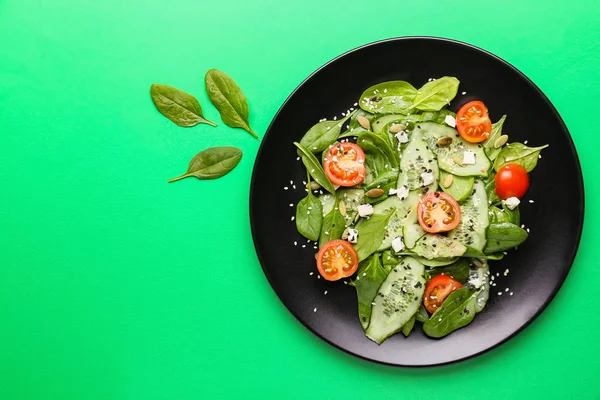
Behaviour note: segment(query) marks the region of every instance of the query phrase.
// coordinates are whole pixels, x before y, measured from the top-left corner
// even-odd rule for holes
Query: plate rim
[[[266,130],[255,158],[251,177],[249,195],[249,207],[250,225],[254,248],[264,274],[271,288],[287,311],[299,322],[314,335],[331,346],[353,357],[373,363],[397,368],[416,369],[423,369],[439,367],[460,363],[478,357],[495,349],[508,342],[532,324],[554,299],[562,287],[572,267],[578,252],[585,222],[585,192],[583,176],[580,159],[570,131],[556,108],[546,95],[535,83],[516,67],[502,58],[482,48],[463,41],[437,36],[400,36],[375,41],[350,49],[326,62],[301,81],[297,86],[287,97],[275,114]],[[502,340],[487,348],[464,357],[445,362],[423,365],[411,365],[394,363],[373,359],[353,352],[334,343],[316,331],[305,321],[287,306],[273,285],[270,276],[263,263],[263,258],[257,244],[258,239],[255,228],[256,220],[254,213],[254,188],[257,177],[257,161],[261,156],[267,139],[275,122],[284,108],[297,92],[311,79],[323,70],[340,59],[366,48],[372,47],[391,42],[409,41],[412,40],[420,40],[444,42],[465,47],[484,54],[503,64],[522,78],[527,84],[533,88],[546,104],[560,123],[562,130],[566,132],[568,141],[575,157],[577,173],[575,177],[580,188],[579,193],[581,200],[581,217],[579,221],[575,244],[569,258],[568,267],[560,278],[557,288],[539,308],[532,317],[511,334]]]

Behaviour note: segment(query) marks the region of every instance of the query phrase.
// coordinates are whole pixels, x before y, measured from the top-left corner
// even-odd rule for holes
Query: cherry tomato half
[[[454,279],[447,275],[442,274],[434,277],[428,282],[425,290],[423,302],[425,307],[430,314],[432,314],[439,308],[450,293],[462,287],[462,284]]]
[[[324,244],[317,254],[317,267],[321,276],[327,280],[331,281],[335,281],[345,277],[348,277],[355,273],[358,267],[358,256],[356,251],[350,243],[344,240],[333,240]]]
[[[480,101],[471,101],[463,106],[458,112],[456,117],[457,125],[457,129],[462,138],[469,142],[474,143],[482,142],[488,138],[491,132],[492,126],[491,121],[488,114],[488,110],[484,103]]]
[[[346,187],[357,185],[364,180],[366,170],[364,166],[365,156],[363,150],[356,144],[349,142],[344,142],[335,145],[329,149],[325,157],[324,168],[326,175],[333,184]]]
[[[420,226],[427,232],[431,233],[446,232],[456,228],[461,218],[461,213],[459,205],[453,197],[446,193],[442,192],[431,192],[421,198],[417,206],[417,213]]]
[[[529,186],[529,178],[527,172],[523,166],[513,163],[509,163],[500,168],[495,177],[495,191],[500,199],[505,200],[510,197],[514,197],[521,198],[526,192]]]

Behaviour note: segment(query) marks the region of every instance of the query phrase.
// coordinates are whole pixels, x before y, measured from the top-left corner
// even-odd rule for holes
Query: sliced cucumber
[[[433,153],[424,139],[420,130],[414,129],[409,142],[403,150],[400,161],[400,171],[398,179],[397,187],[407,186],[410,191],[420,189],[424,193],[437,190],[439,175],[439,170]],[[433,182],[424,188],[422,173],[431,173],[433,176]]]
[[[328,193],[326,193],[320,196],[319,197],[320,202],[321,200],[323,211],[323,216],[325,217],[333,208],[336,202],[336,196],[332,194]]]
[[[421,303],[425,287],[424,266],[412,257],[405,257],[389,274],[379,289],[374,301],[369,325],[365,333],[367,337],[379,344],[387,338],[401,329],[416,313]]]
[[[406,118],[406,116],[401,114],[390,114],[388,115],[384,115],[371,121],[371,128],[374,133],[379,134],[384,131],[383,129],[388,123],[401,120]]]
[[[412,251],[420,256],[431,260],[441,258],[447,258],[458,257],[464,254],[467,248],[462,243],[439,234],[432,234],[428,233],[418,240]]]
[[[450,195],[459,202],[463,201],[469,197],[473,189],[474,177],[463,177],[454,175],[445,171],[441,170],[440,173],[440,178],[441,186],[442,190]],[[445,187],[443,183],[444,183],[449,175],[453,176],[452,177],[452,181],[449,187]]]
[[[490,285],[490,279],[489,266],[487,260],[481,260],[481,258],[478,263],[471,262],[470,268],[470,272],[467,283],[472,287],[479,290],[475,307],[477,313],[483,310],[489,297]]]
[[[385,235],[382,243],[376,251],[382,251],[390,248],[393,239],[399,236],[403,236],[403,230],[404,222],[410,210],[415,207],[419,199],[418,195],[410,195],[405,200],[401,200],[395,195],[390,197],[374,206],[374,214],[380,214],[385,215],[389,213],[391,209],[395,208],[396,210],[389,220],[385,230]]]
[[[403,229],[403,238],[405,245],[408,249],[411,249],[417,244],[415,243],[425,235],[425,231],[421,227],[418,221],[417,211],[416,206],[411,208],[410,212],[404,220]]]
[[[438,160],[439,168],[458,176],[487,176],[492,164],[487,157],[482,146],[472,143],[466,141],[461,138],[456,130],[448,126],[427,122],[422,122],[415,127],[413,134],[417,132],[424,137],[432,150],[436,153]],[[464,152],[468,150],[472,151],[475,155],[475,164],[469,165],[465,165],[455,162],[455,160],[463,160]],[[445,146],[437,145],[437,140],[448,135],[453,139],[449,145]]]
[[[353,223],[358,211],[358,205],[363,204],[364,194],[364,190],[360,189],[340,189],[336,191],[339,201],[343,200],[346,210],[346,216],[347,226]]]
[[[462,204],[460,205],[461,217],[459,224],[456,228],[448,233],[448,238],[454,239],[467,246],[482,251],[486,244],[486,230],[489,224],[488,204],[485,186],[481,180],[477,179],[474,183],[471,196]]]
[[[438,258],[431,260],[423,257],[417,256],[413,257],[424,265],[431,268],[441,267],[449,265],[457,261],[458,257],[448,258]]]

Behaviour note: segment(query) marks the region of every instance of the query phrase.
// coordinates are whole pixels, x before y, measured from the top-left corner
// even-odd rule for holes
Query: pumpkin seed
[[[437,145],[442,146],[446,146],[450,145],[453,139],[449,136],[444,136],[437,140]]]
[[[314,191],[319,189],[322,187],[315,181],[311,181],[307,183],[307,189]]]
[[[453,181],[454,180],[453,175],[449,174],[444,178],[443,183],[444,188],[448,188],[452,185]]]
[[[402,131],[406,129],[407,128],[405,124],[394,124],[389,128],[389,132],[392,133],[397,133]]]
[[[483,264],[479,259],[473,258],[472,261],[474,265],[478,268],[482,268],[483,266]]]
[[[463,159],[461,157],[455,156],[452,158],[455,164],[462,166],[463,162]]]
[[[370,121],[365,117],[363,116],[358,116],[356,120],[357,120],[360,125],[365,129],[370,131],[371,129]]]
[[[341,215],[345,217],[347,214],[346,206],[344,200],[340,200],[338,204],[338,208]]]
[[[341,237],[341,239],[346,240],[347,240],[347,239],[349,235],[349,228],[346,228],[342,234]]]
[[[361,214],[357,213],[354,219],[354,223],[355,223],[359,220],[360,216],[360,215]]]
[[[365,195],[370,198],[376,198],[380,197],[385,193],[383,189],[379,188],[375,188],[366,192]]]
[[[495,148],[499,148],[503,146],[507,143],[508,139],[508,135],[502,135],[495,141],[494,146]]]

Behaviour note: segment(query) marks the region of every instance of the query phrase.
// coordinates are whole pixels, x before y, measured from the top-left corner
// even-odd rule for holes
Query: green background
[[[203,398],[284,399],[417,398],[557,398],[599,399],[600,321],[591,313],[600,279],[600,262],[594,250],[599,234],[597,151],[600,87],[600,11],[595,1],[509,1],[495,2],[439,1],[428,3],[307,0],[298,2],[229,0],[213,1],[173,0],[85,1],[0,0],[0,399],[190,399]],[[403,35],[447,36],[485,48],[512,63],[540,86],[561,113],[576,143],[584,173],[587,206],[581,249],[565,284],[551,305],[530,327],[499,349],[459,365],[423,370],[394,369],[365,362],[342,353],[311,335],[281,304],[264,277],[253,248],[249,224],[248,199],[251,171],[259,143],[246,132],[225,127],[204,93],[203,75],[210,67],[227,71],[250,98],[251,124],[261,136],[283,101],[307,75],[338,54],[372,41]],[[217,127],[179,128],[158,113],[150,101],[149,88],[153,82],[169,84],[195,94]],[[216,181],[186,180],[167,185],[166,180],[185,171],[189,159],[202,149],[218,145],[238,145],[245,153],[240,165],[230,174]],[[547,193],[558,201],[569,193]]]

